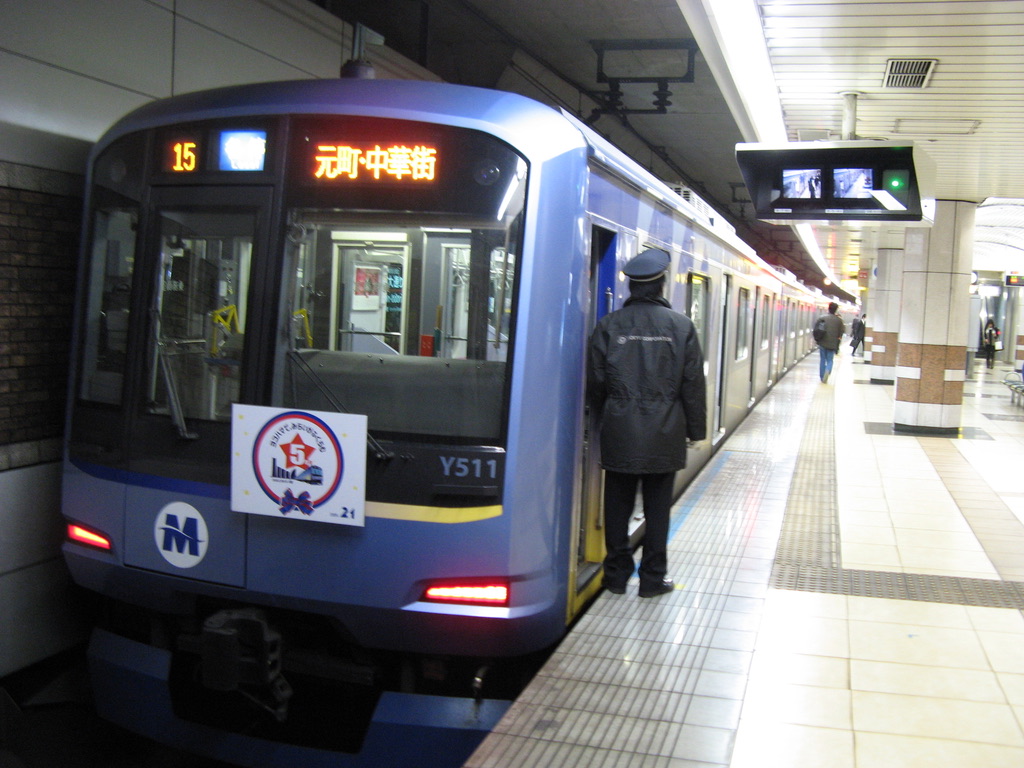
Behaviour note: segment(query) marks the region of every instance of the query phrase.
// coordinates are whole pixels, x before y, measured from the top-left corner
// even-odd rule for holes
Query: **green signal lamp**
[[[883,170],[882,188],[891,193],[899,193],[907,190],[910,182],[910,174],[909,170]]]

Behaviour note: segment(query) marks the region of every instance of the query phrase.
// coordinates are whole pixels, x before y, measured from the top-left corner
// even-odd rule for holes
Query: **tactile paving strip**
[[[801,442],[771,577],[771,586],[782,589],[978,606],[1024,609],[1024,582],[1011,580],[1006,581],[895,572],[854,570],[841,568],[837,509],[834,446],[834,397],[832,391],[822,388],[815,393]],[[1019,556],[1008,558],[1000,556],[999,545],[1008,532],[1017,533],[1021,526],[1010,510],[1005,510],[1002,526],[994,529],[991,524],[993,512],[989,508],[983,521],[980,517],[972,526],[976,535],[1000,574],[1011,578],[1020,575],[1010,564],[1000,569],[1000,561],[1018,562]],[[893,434],[891,425],[865,423],[866,432],[874,434]],[[972,439],[992,439],[982,429],[970,429]],[[937,454],[939,450],[924,443],[926,452]],[[972,514],[965,509],[964,516],[972,524]]]
[[[652,601],[636,598],[636,579],[631,579],[625,595],[600,594],[491,733],[466,763],[467,768],[508,768],[527,765],[582,766],[589,768],[727,768],[742,704],[754,633],[769,578],[811,392],[818,386],[816,360],[806,373],[794,372],[779,383],[695,479],[674,511],[669,549],[669,568],[677,589]]]

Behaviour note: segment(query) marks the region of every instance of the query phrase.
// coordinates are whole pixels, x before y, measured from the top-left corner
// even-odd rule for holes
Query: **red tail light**
[[[106,537],[98,533],[76,524],[67,524],[67,537],[70,541],[105,550],[110,550],[112,547],[111,541]]]
[[[431,585],[424,591],[423,599],[427,601],[448,603],[499,606],[507,606],[509,602],[509,587],[507,583],[498,582],[488,583],[470,583],[462,584],[448,583]]]

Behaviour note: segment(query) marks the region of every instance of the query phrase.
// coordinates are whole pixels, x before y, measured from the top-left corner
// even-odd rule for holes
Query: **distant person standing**
[[[1000,334],[999,329],[995,326],[994,322],[990,317],[985,326],[982,335],[982,343],[988,369],[994,368],[994,358]]]
[[[852,355],[856,355],[858,346],[862,345],[864,341],[866,329],[866,314],[860,317],[855,318],[851,325],[852,340],[851,341]]]
[[[703,356],[693,321],[672,309],[663,294],[671,258],[664,250],[650,249],[631,259],[622,271],[629,279],[630,296],[622,308],[601,318],[591,336],[589,354],[588,395],[600,421],[601,466],[605,469],[605,535],[607,554],[604,563],[603,586],[611,592],[622,595],[635,567],[627,533],[638,486],[642,489],[645,523],[642,558],[639,569],[639,597],[648,598],[671,592],[674,586],[667,574],[667,546],[674,475],[686,465],[687,442],[702,440],[706,437],[706,396]]]
[[[842,319],[837,315],[838,305],[835,301],[828,304],[828,313],[819,317],[814,326],[813,336],[819,347],[820,356],[819,373],[821,381],[827,383],[832,370],[834,357],[839,348],[845,329]]]

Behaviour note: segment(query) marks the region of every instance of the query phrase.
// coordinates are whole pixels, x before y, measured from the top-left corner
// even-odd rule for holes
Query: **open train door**
[[[600,576],[604,553],[603,512],[603,475],[599,462],[597,415],[586,405],[583,416],[582,457],[578,496],[580,500],[576,522],[570,583],[569,616],[573,617],[600,586]],[[618,240],[617,233],[594,225],[591,234],[590,297],[587,326],[588,338],[599,319],[614,309]]]

